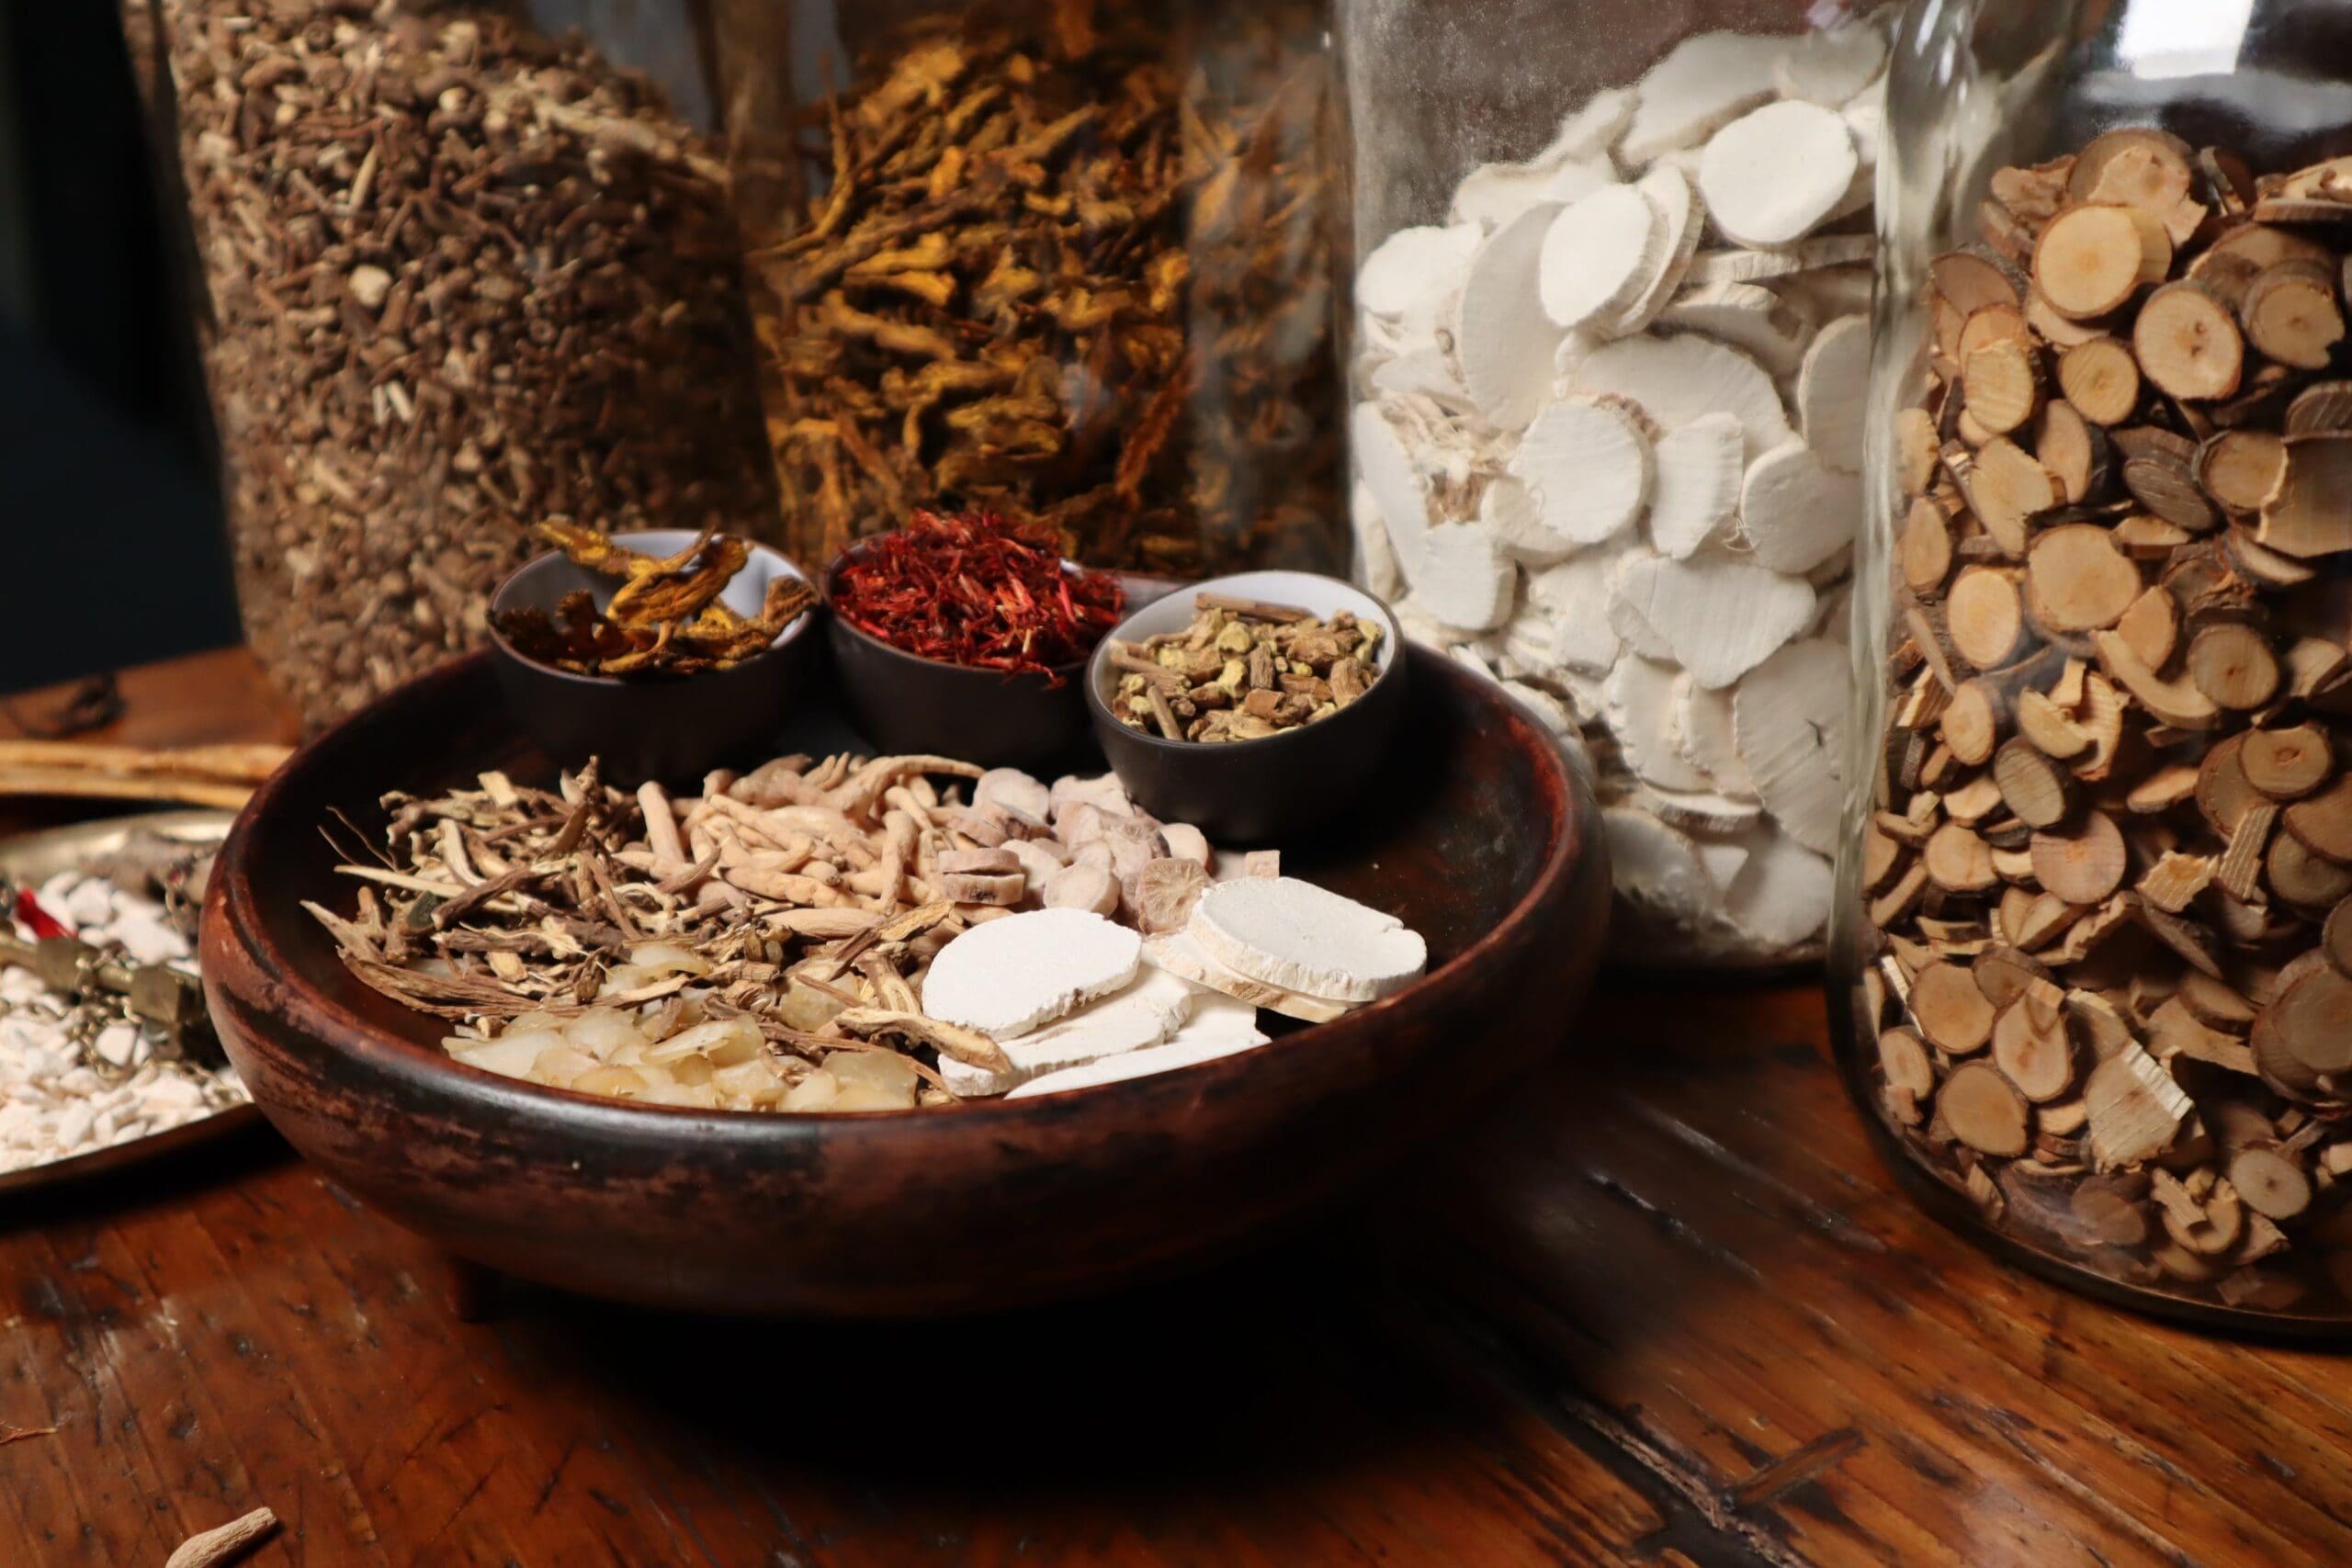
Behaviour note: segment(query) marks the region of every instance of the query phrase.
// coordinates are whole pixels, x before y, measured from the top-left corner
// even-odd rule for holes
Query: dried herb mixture
[[[707,529],[685,549],[661,558],[616,545],[598,532],[551,521],[535,527],[534,536],[562,550],[573,563],[622,581],[600,613],[585,590],[566,594],[553,617],[535,606],[503,612],[497,617],[500,633],[525,657],[577,673],[608,676],[653,674],[682,675],[731,665],[768,649],[816,600],[805,580],[781,575],[768,582],[761,612],[746,618],[720,602],[718,596],[750,559],[750,546],[740,537]]]
[[[1114,711],[1130,728],[1155,729],[1166,739],[1206,742],[1231,742],[1260,739],[1325,719],[1362,697],[1380,675],[1375,649],[1384,628],[1342,611],[1327,622],[1305,608],[1204,592],[1195,595],[1196,618],[1183,630],[1114,646],[1109,658],[1120,675]]]
[[[973,510],[952,517],[918,510],[905,527],[879,537],[841,566],[832,591],[832,607],[845,621],[896,648],[927,658],[975,668],[1046,673],[1083,660],[1120,618],[1125,596],[1117,578],[1104,572],[1066,570],[1058,542],[1043,527],[1016,524],[991,513]]]

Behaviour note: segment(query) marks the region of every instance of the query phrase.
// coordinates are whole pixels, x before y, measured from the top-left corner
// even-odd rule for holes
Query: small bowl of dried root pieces
[[[492,596],[491,614],[499,682],[510,710],[550,754],[574,766],[596,756],[605,778],[616,783],[689,780],[721,763],[755,757],[778,733],[807,682],[815,641],[806,635],[816,593],[792,563],[774,549],[717,530],[650,530],[607,535],[563,522],[536,526],[534,537],[555,547],[510,573]]]
[[[1122,622],[1094,652],[1086,685],[1096,737],[1123,784],[1152,815],[1196,824],[1221,841],[1254,843],[1327,829],[1373,775],[1403,713],[1406,672],[1397,625],[1380,600],[1337,579],[1298,571],[1267,570],[1216,579],[1146,604]]]

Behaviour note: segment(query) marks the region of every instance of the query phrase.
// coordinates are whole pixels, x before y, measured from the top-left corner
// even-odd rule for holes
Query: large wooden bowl
[[[505,714],[487,660],[478,655],[402,686],[304,750],[255,794],[232,830],[212,879],[202,930],[202,963],[214,1021],[252,1095],[282,1134],[343,1187],[455,1256],[531,1280],[633,1303],[715,1312],[920,1316],[990,1310],[1099,1291],[1194,1265],[1303,1213],[1564,1043],[1602,946],[1608,874],[1591,800],[1548,737],[1500,692],[1444,659],[1416,654],[1411,706],[1392,763],[1348,829],[1285,853],[1286,867],[1399,914],[1429,938],[1433,971],[1403,994],[1253,1052],[1174,1073],[1057,1097],[933,1111],[822,1117],[644,1107],[514,1082],[453,1063],[436,1046],[444,1029],[351,978],[302,900],[346,909],[355,893],[321,830],[340,814],[374,833],[385,789],[437,790],[494,765],[521,779],[548,772]]]

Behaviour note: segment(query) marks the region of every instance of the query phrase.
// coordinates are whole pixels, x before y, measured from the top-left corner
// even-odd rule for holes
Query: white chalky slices
[[[1408,227],[1390,235],[1365,260],[1356,277],[1356,299],[1360,308],[1384,316],[1403,317],[1435,295],[1441,297],[1459,287],[1461,276],[1484,235],[1476,224]]]
[[[1530,576],[1528,598],[1544,611],[1553,626],[1552,659],[1561,665],[1597,675],[1607,672],[1619,655],[1620,640],[1608,621],[1613,556],[1599,552],[1587,552]]]
[[[1620,335],[1643,330],[1657,317],[1678,289],[1696,253],[1702,227],[1696,196],[1687,176],[1672,166],[1660,165],[1643,176],[1635,186],[1658,212],[1663,227],[1663,242],[1654,248],[1656,256],[1647,277],[1631,304],[1602,324],[1610,333]]]
[[[1127,986],[1040,1029],[997,1042],[1012,1066],[1009,1073],[974,1066],[942,1055],[938,1067],[950,1090],[961,1097],[999,1094],[1033,1077],[1158,1043],[1171,1037],[1191,1017],[1202,988],[1163,968],[1147,963]]]
[[[1713,908],[1717,900],[1714,883],[1686,836],[1661,822],[1647,812],[1627,806],[1604,808],[1601,818],[1610,851],[1613,884],[1620,893],[1638,903],[1684,919],[1695,919]]]
[[[1378,502],[1369,484],[1360,478],[1352,488],[1351,515],[1359,567],[1364,585],[1378,597],[1392,600],[1403,593],[1406,584],[1400,561]]]
[[[1327,1022],[1344,1015],[1355,1003],[1297,992],[1240,974],[1211,956],[1191,934],[1180,932],[1153,939],[1147,946],[1152,962],[1227,998],[1306,1022]]]
[[[1185,931],[1214,959],[1239,974],[1291,991],[1349,1001],[1368,1001],[1394,992],[1422,973],[1427,962],[1426,943],[1394,917],[1307,882],[1283,877],[1243,880],[1213,886],[1196,905]]]
[[[1834,888],[1834,874],[1829,860],[1769,828],[1758,828],[1745,863],[1725,886],[1724,911],[1733,925],[1763,945],[1773,948],[1792,947],[1816,935],[1828,920]]]
[[[1539,291],[1545,311],[1559,327],[1575,328],[1620,310],[1634,301],[1648,280],[1665,245],[1664,214],[1634,186],[1612,185],[1600,188],[1559,209],[1548,227],[1540,255]]]
[[[1771,374],[1782,377],[1797,370],[1813,334],[1813,323],[1804,310],[1770,288],[1753,283],[1716,282],[1687,288],[1658,316],[1661,326],[1698,332],[1749,354]]]
[[[1853,139],[1842,116],[1835,110],[1802,101],[1787,100],[1759,107],[1715,131],[1700,161],[1699,186],[1717,230],[1738,243],[1766,248],[1798,242],[1832,214],[1848,195],[1860,163]]]
[[[1603,344],[1577,362],[1565,378],[1564,391],[1618,395],[1638,405],[1659,428],[1669,432],[1714,412],[1729,412],[1740,421],[1750,458],[1787,440],[1793,433],[1772,379],[1752,359],[1736,351],[1695,335],[1666,338],[1640,336]]]
[[[1362,402],[1352,412],[1351,432],[1356,462],[1396,557],[1409,576],[1429,526],[1429,505],[1426,489],[1415,465],[1396,432],[1376,403]]]
[[[1731,690],[1703,688],[1691,680],[1679,688],[1677,722],[1684,756],[1710,777],[1716,791],[1734,797],[1754,798],[1755,784],[1736,750]]]
[[[1488,482],[1480,498],[1477,521],[1492,536],[1498,547],[1516,560],[1532,565],[1548,565],[1563,560],[1581,547],[1578,542],[1561,536],[1544,525],[1543,514],[1532,491],[1518,479],[1500,475]]]
[[[1636,95],[1628,87],[1600,90],[1564,116],[1551,143],[1531,162],[1546,167],[1562,162],[1595,160],[1611,152],[1631,121],[1636,106]]]
[[[1745,677],[1734,696],[1735,738],[1761,800],[1791,838],[1825,856],[1835,852],[1843,802],[1846,736],[1852,682],[1847,649],[1827,639],[1813,638],[1790,644]]]
[[[1578,546],[1600,543],[1637,521],[1649,499],[1655,471],[1649,440],[1635,418],[1623,405],[1578,400],[1555,403],[1529,423],[1510,469],[1533,492],[1544,525],[1561,539]]]
[[[1492,628],[1509,618],[1515,596],[1517,574],[1513,564],[1499,552],[1488,533],[1475,524],[1442,524],[1429,529],[1411,571],[1415,598],[1426,612],[1445,625],[1474,631]]]
[[[1686,38],[1644,76],[1637,86],[1638,107],[1618,147],[1622,156],[1638,164],[1695,143],[1738,115],[1772,96],[1776,65],[1790,40],[1727,32],[1711,32]]]
[[[1702,546],[1722,535],[1736,516],[1746,466],[1743,430],[1735,415],[1711,412],[1664,434],[1654,447],[1656,475],[1649,515],[1649,535],[1658,553],[1678,559],[1687,558]]]
[[[1801,437],[1760,456],[1748,468],[1742,489],[1740,530],[1758,563],[1781,573],[1804,574],[1835,557],[1852,542],[1860,503],[1860,475],[1833,468]]]
[[[1726,686],[1758,666],[1812,623],[1816,594],[1808,583],[1729,556],[1709,555],[1684,561],[1655,557],[1628,562],[1619,581],[1618,593],[1666,642],[1675,661],[1687,669],[1699,685],[1710,689]]]
[[[1268,1043],[1269,1037],[1253,1027],[1243,1031],[1222,1025],[1216,1029],[1037,1077],[1009,1090],[1006,1100],[1032,1099],[1157,1075],[1240,1053]]]
[[[1804,355],[1797,382],[1795,401],[1805,439],[1831,468],[1859,474],[1863,466],[1863,445],[1871,363],[1871,334],[1869,320],[1858,314],[1833,321],[1822,328]]]
[[[1046,909],[1008,916],[974,927],[949,942],[933,963],[922,988],[922,1011],[933,1018],[1001,1038],[1030,1032],[1084,1002],[1123,987],[1134,978],[1142,958],[1138,933],[1083,909]]]
[[[1466,388],[1490,423],[1500,430],[1523,428],[1544,400],[1552,380],[1552,359],[1564,333],[1543,309],[1536,280],[1544,240],[1555,208],[1541,205],[1531,209],[1498,231],[1473,260],[1461,294],[1456,321],[1456,348]]]
[[[1781,249],[1703,251],[1693,257],[1684,281],[1692,286],[1722,282],[1757,282],[1867,261],[1875,254],[1875,239],[1870,234],[1821,235]]]
[[[1677,744],[1674,706],[1669,697],[1678,674],[1670,666],[1640,657],[1620,659],[1604,683],[1604,715],[1629,769],[1645,782],[1672,791],[1704,791],[1710,787],[1709,777],[1684,759]]]
[[[1775,82],[1784,96],[1830,107],[1842,106],[1878,77],[1888,55],[1888,44],[1880,28],[1867,22],[1856,22],[1836,28],[1803,35],[1775,62]]]

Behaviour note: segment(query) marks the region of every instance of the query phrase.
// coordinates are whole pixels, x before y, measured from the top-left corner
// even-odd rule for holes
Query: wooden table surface
[[[1700,991],[1608,989],[1576,1025],[1558,1064],[1504,1111],[1280,1251],[1175,1288],[1012,1319],[936,1326],[714,1323],[648,1315],[513,1287],[491,1321],[458,1321],[428,1250],[319,1179],[266,1133],[123,1179],[0,1204],[0,1425],[60,1428],[0,1448],[0,1565],[154,1568],[185,1535],[266,1503],[288,1527],[253,1563],[784,1568],[950,1563],[1888,1565],[2322,1564],[2352,1561],[2352,1363],[2320,1352],[2222,1342],[2143,1322],[2005,1270],[1921,1216],[1890,1188],[1820,1055],[1825,1013],[1811,990]],[[277,736],[286,724],[240,653],[133,671],[120,736],[170,741]]]

